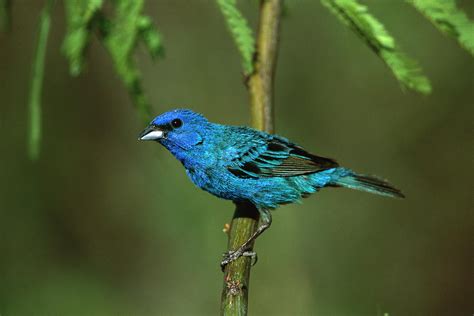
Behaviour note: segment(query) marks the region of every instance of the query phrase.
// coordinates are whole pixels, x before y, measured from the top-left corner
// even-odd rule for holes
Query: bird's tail
[[[404,198],[405,197],[401,191],[390,184],[384,180],[378,178],[373,176],[357,174],[355,173],[350,173],[345,176],[339,178],[331,183],[333,185],[340,186],[372,193],[390,197]]]

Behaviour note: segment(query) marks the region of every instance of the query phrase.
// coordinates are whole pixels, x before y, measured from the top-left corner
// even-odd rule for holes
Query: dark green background
[[[387,68],[361,41],[315,0],[292,2],[282,25],[281,48],[276,81],[276,131],[318,154],[336,158],[344,166],[385,177],[406,192],[406,200],[390,199],[344,189],[326,189],[298,205],[285,206],[274,213],[274,226],[257,241],[259,262],[252,271],[249,306],[253,315],[410,315],[470,315],[474,310],[472,286],[473,240],[472,186],[474,70],[474,60],[451,39],[444,36],[404,1],[366,1],[372,12],[382,20],[408,54],[419,60],[432,81],[434,93],[426,97],[402,90]],[[158,144],[137,142],[137,135],[144,127],[112,65],[111,60],[96,39],[90,48],[88,70],[76,80],[70,77],[60,47],[64,34],[63,5],[56,6],[47,56],[43,98],[43,140],[41,158],[34,164],[27,159],[27,100],[40,1],[14,1],[12,32],[0,34],[0,299],[0,315],[217,315],[223,278],[218,265],[227,240],[221,229],[232,216],[233,204],[198,190],[187,178],[181,164]],[[211,120],[229,124],[248,124],[249,118],[247,94],[243,85],[239,57],[214,1],[166,1],[148,1],[145,13],[152,16],[165,39],[166,58],[153,64],[142,49],[136,56],[143,74],[143,82],[156,114],[177,107],[188,107],[205,114]],[[257,4],[242,0],[241,8],[255,26]],[[474,2],[462,1],[462,6],[473,18]]]

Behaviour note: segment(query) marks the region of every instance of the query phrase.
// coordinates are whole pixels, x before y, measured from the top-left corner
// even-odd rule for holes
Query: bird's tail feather
[[[334,185],[340,186],[372,193],[390,197],[404,198],[405,197],[402,192],[398,189],[394,187],[386,181],[373,176],[352,173],[346,176],[341,177],[332,183]]]

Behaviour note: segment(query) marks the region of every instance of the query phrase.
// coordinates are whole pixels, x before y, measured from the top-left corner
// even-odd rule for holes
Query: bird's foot
[[[242,256],[247,257],[251,257],[252,262],[252,266],[256,264],[258,260],[258,258],[257,253],[253,251],[248,251],[239,249],[235,251],[228,251],[223,254],[223,259],[220,264],[222,271],[224,271],[226,265],[234,261],[240,257]]]

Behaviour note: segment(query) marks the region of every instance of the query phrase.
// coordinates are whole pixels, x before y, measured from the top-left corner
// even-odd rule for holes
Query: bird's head
[[[204,136],[210,125],[211,125],[206,118],[199,114],[187,109],[176,109],[157,116],[143,132],[139,136],[139,140],[152,141],[156,141],[162,144],[176,156],[182,156],[184,152],[192,149],[203,142]]]

